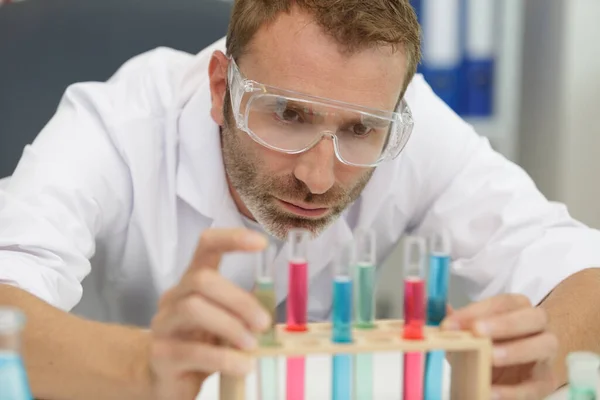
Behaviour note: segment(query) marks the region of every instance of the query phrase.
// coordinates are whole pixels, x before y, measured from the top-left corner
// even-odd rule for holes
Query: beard
[[[246,138],[255,143],[244,131],[237,129],[231,112],[229,92],[227,91],[225,98],[224,112],[225,122],[221,130],[221,137],[223,158],[226,174],[230,184],[235,190],[256,221],[271,235],[285,242],[289,230],[293,228],[300,228],[308,230],[314,239],[336,221],[345,209],[359,197],[374,172],[374,168],[368,169],[352,187],[346,188],[336,184],[326,192],[321,194],[313,194],[305,183],[298,179],[293,174],[282,176],[276,176],[253,150],[254,146],[243,143],[242,137]],[[305,218],[286,211],[278,205],[277,198],[291,203],[296,201],[329,209],[327,214],[320,218]]]

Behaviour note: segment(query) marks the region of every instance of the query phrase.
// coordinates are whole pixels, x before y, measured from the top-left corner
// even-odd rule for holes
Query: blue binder
[[[493,109],[495,66],[495,31],[496,0],[465,0],[465,19],[466,23],[465,50],[465,55],[463,67],[464,91],[462,110],[465,116],[476,117],[490,117],[493,113]]]
[[[457,113],[461,113],[461,69],[463,58],[463,44],[461,40],[461,0],[421,0],[420,8],[423,33],[423,59],[422,72],[426,80],[438,96]]]
[[[422,23],[422,6],[421,1],[423,0],[411,0],[410,2],[417,16],[418,21],[421,26]],[[423,73],[423,65],[421,61],[417,67],[417,73]]]

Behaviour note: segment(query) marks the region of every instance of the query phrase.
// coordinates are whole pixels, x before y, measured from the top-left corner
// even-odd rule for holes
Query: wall
[[[526,33],[524,42],[523,105],[519,161],[532,176],[543,193],[551,199],[566,203],[573,216],[594,227],[600,228],[600,159],[597,154],[600,149],[600,126],[598,119],[600,104],[600,47],[597,42],[600,35],[600,26],[597,22],[600,15],[600,2],[592,0],[565,1],[559,0],[528,0]]]

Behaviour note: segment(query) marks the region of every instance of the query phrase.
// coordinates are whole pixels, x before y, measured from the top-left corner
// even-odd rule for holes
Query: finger
[[[557,386],[553,374],[551,367],[549,363],[543,363],[536,367],[537,371],[535,375],[528,381],[517,385],[494,385],[492,388],[492,398],[495,400],[537,400],[545,398],[555,391]]]
[[[254,336],[239,319],[235,317],[226,311],[218,307],[199,296],[189,296],[176,304],[172,307],[160,312],[156,322],[153,327],[153,332],[160,337],[166,337],[198,330],[205,331],[216,336],[237,347],[246,350],[250,350],[256,347],[257,343]]]
[[[188,270],[207,269],[217,269],[221,260],[222,254],[227,252],[242,251],[259,251],[266,247],[267,241],[264,236],[256,232],[246,229],[238,228],[232,229],[208,229],[203,232],[201,236],[190,266]]]
[[[503,294],[501,295],[492,297],[469,305],[461,309],[454,311],[451,316],[447,317],[442,323],[441,328],[451,330],[462,329],[468,326],[473,320],[498,314],[513,311],[521,308],[532,307],[528,298],[522,295],[510,294]]]
[[[539,307],[537,308],[525,308],[504,314],[478,320],[473,323],[473,329],[476,334],[489,337],[495,340],[501,340],[527,336],[545,331],[548,321],[546,311]]]
[[[558,348],[558,340],[555,335],[547,332],[542,334],[533,336],[516,341],[510,341],[494,345],[493,354],[493,366],[498,367],[522,364],[533,362],[547,362],[552,360],[556,355]]]
[[[202,343],[187,341],[168,339],[154,341],[152,348],[152,362],[155,370],[160,374],[176,374],[184,372],[200,372],[209,373],[220,372],[224,374],[236,376],[244,376],[252,371],[254,367],[254,362],[253,358],[246,354],[231,348],[207,345]]]
[[[198,295],[207,299],[240,319],[253,330],[261,331],[267,328],[272,322],[270,316],[261,305],[254,295],[238,286],[215,271],[202,269],[190,273],[183,278],[181,282],[171,295],[171,303],[176,303],[181,299],[193,295]]]

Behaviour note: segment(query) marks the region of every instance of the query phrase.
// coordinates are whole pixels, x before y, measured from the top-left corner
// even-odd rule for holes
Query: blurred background
[[[423,27],[424,60],[420,70],[439,95],[491,142],[497,150],[529,172],[543,193],[552,200],[566,203],[574,216],[589,225],[600,229],[600,123],[600,44],[600,0],[418,0],[413,2]],[[31,142],[52,115],[65,88],[76,81],[105,81],[128,58],[158,46],[166,46],[194,53],[225,35],[231,4],[228,0],[33,0],[7,2],[0,6],[0,178],[12,173],[26,144]],[[379,317],[397,317],[401,315],[400,253],[398,249],[385,263],[380,288]],[[452,282],[451,303],[460,307],[467,301],[458,283]]]

